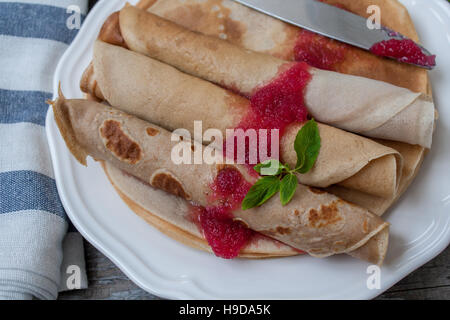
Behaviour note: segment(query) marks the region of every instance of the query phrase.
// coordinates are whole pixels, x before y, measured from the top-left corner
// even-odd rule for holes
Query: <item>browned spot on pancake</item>
[[[241,39],[243,34],[244,34],[245,28],[242,24],[230,18],[226,18],[223,23],[224,27],[224,32],[227,36],[227,40],[236,43],[240,42]]]
[[[364,220],[363,225],[363,231],[364,233],[368,233],[369,229],[368,228],[368,221],[366,220]]]
[[[146,130],[147,134],[150,136],[156,136],[159,132],[160,131],[156,129],[151,127],[147,127]]]
[[[301,213],[296,209],[294,211],[294,215],[297,216]]]
[[[291,233],[291,231],[289,228],[285,228],[280,226],[276,228],[277,233],[282,234],[280,235],[289,234]]]
[[[165,191],[172,194],[183,198],[189,201],[191,197],[185,191],[181,182],[169,172],[157,172],[151,177],[150,184],[154,187]]]
[[[309,187],[308,187],[310,191],[316,194],[322,194],[326,192],[320,189]]]
[[[267,235],[271,236],[282,235],[287,235],[291,233],[291,229],[287,227],[283,227],[279,226],[274,229],[264,230],[258,231],[260,232]]]
[[[100,133],[103,138],[106,148],[110,150],[116,157],[122,161],[132,164],[135,164],[141,160],[142,156],[142,152],[140,146],[134,141],[122,130],[120,122],[113,120],[105,120],[100,128]]]
[[[325,227],[329,225],[334,224],[341,220],[343,220],[338,211],[337,204],[342,200],[338,200],[333,202],[329,205],[321,205],[319,210],[314,209],[310,209],[309,214],[309,223],[311,227],[316,228],[320,228]]]

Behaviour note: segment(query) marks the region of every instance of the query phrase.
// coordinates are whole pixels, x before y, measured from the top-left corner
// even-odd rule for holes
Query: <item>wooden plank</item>
[[[379,297],[381,299],[441,299],[450,300],[450,247],[449,247],[434,259],[409,275]]]
[[[89,284],[89,288],[84,290],[78,290],[61,293],[58,299],[128,299],[151,300],[159,298],[141,289],[130,280],[106,257],[85,240],[86,261]],[[450,248],[447,248],[443,253],[405,278],[386,292],[376,299],[443,299],[450,300]]]

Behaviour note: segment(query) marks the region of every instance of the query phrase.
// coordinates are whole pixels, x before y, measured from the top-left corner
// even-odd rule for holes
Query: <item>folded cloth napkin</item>
[[[30,0],[14,1],[0,0],[0,299],[55,299],[59,291],[70,289],[83,288],[87,286],[82,238],[70,224],[57,194],[44,126],[48,105],[44,102],[52,97],[52,81],[57,62],[75,36],[87,10],[87,0]]]

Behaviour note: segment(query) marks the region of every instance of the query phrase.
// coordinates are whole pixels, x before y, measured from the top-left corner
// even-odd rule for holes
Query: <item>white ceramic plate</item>
[[[384,217],[392,224],[390,244],[387,258],[381,272],[381,289],[367,289],[367,264],[345,256],[317,259],[307,256],[262,260],[224,260],[209,254],[189,248],[165,236],[139,218],[121,201],[98,164],[90,160],[88,168],[80,166],[67,150],[55,124],[52,111],[48,112],[46,126],[58,190],[64,206],[71,220],[85,238],[117,264],[122,271],[138,285],[149,292],[166,298],[223,299],[366,299],[373,298],[434,257],[448,246],[450,238],[450,144],[447,140],[450,136],[450,51],[450,5],[443,0],[404,0],[424,44],[430,51],[437,54],[437,67],[431,74],[434,96],[440,115],[432,150],[427,156],[421,171],[412,185],[400,200]],[[98,3],[90,13],[78,35],[59,63],[54,80],[54,93],[60,81],[65,97],[76,98],[83,97],[78,84],[82,73],[92,56],[92,45],[103,22],[109,14],[123,6],[125,0],[105,0]]]

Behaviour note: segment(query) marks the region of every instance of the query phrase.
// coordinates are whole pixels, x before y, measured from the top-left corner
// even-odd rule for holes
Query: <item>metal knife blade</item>
[[[316,0],[284,0],[280,1],[274,0],[233,0],[246,6],[286,22],[308,30],[366,50],[370,50],[374,44],[393,39],[404,40],[408,38],[382,25],[380,29],[369,29],[367,26],[367,19],[360,16]],[[427,56],[431,56],[430,52],[418,44],[415,44],[421,49],[423,54]],[[431,70],[435,65],[426,65],[411,63]]]

